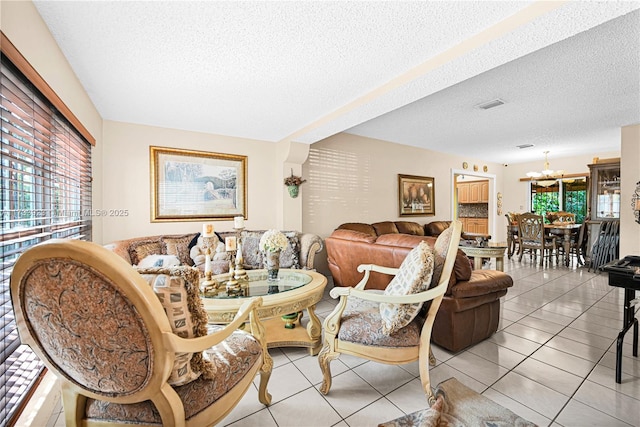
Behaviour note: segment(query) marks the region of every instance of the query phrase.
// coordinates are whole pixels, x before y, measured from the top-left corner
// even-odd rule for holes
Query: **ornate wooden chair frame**
[[[558,261],[558,256],[557,245],[555,236],[548,236],[545,231],[543,216],[530,213],[518,214],[518,231],[520,243],[519,253],[519,261],[521,261],[525,250],[528,249],[530,252],[530,258],[535,259],[536,251],[540,250],[540,266],[543,266],[545,257],[551,258],[555,252],[556,260],[556,264]]]
[[[462,226],[461,221],[453,221],[451,225],[453,229],[439,283],[434,287],[426,291],[414,294],[402,296],[391,296],[365,291],[365,287],[372,271],[393,275],[397,274],[398,269],[379,266],[371,264],[358,266],[358,272],[364,272],[364,278],[354,287],[335,287],[330,292],[331,297],[340,299],[334,311],[325,319],[323,327],[323,347],[319,354],[318,359],[323,375],[323,382],[319,390],[324,394],[328,393],[332,383],[332,378],[329,363],[341,354],[348,354],[377,362],[396,365],[405,364],[418,360],[421,383],[425,394],[431,405],[435,400],[430,386],[429,365],[435,365],[435,359],[430,350],[430,343],[431,333],[434,321],[449,282],[458,249]],[[339,338],[342,316],[349,298],[357,298],[378,303],[407,304],[432,301],[420,330],[419,340],[415,345],[406,347],[379,347],[344,341]]]
[[[138,408],[151,400],[163,426],[211,426],[223,419],[237,404],[252,384],[257,373],[262,374],[258,393],[260,402],[268,405],[272,399],[266,389],[273,363],[267,351],[263,327],[258,318],[257,309],[262,303],[261,297],[249,300],[241,307],[233,321],[210,334],[195,338],[182,338],[174,333],[162,304],[152,288],[135,269],[116,254],[94,243],[74,240],[53,240],[30,249],[20,256],[13,269],[10,286],[19,334],[23,343],[29,345],[46,366],[62,380],[62,390],[66,426],[81,426],[131,425],[124,421],[120,423],[86,417],[88,402],[101,402]],[[205,382],[216,388],[219,377],[230,371],[226,368],[213,380],[196,380],[185,385],[172,386],[168,382],[177,354],[201,352],[208,349],[221,350],[220,343],[235,346],[252,354],[237,362],[248,362],[233,383],[220,382],[224,387],[195,411],[184,403],[180,388],[191,387],[190,396],[196,395]],[[246,333],[236,331],[248,321],[252,338]],[[161,425],[156,422],[144,421],[135,425]],[[227,341],[233,335],[237,342]]]

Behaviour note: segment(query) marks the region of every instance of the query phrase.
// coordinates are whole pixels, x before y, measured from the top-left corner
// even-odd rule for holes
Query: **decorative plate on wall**
[[[468,163],[467,162],[463,162],[462,166],[464,170],[465,168],[465,171],[468,167]]]
[[[485,173],[488,172],[488,168],[487,165],[484,165],[483,168],[483,170]]]
[[[474,171],[478,171],[478,166],[476,165],[474,165],[473,168]]]

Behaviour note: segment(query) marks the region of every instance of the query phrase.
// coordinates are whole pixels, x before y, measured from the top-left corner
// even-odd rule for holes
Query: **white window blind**
[[[1,230],[0,243],[1,269],[0,310],[2,343],[0,347],[0,427],[10,425],[43,369],[43,365],[28,348],[19,342],[9,290],[9,279],[15,262],[22,252],[32,246],[52,238],[66,238],[91,240],[91,147],[45,97],[2,55],[0,81],[0,122],[1,126],[0,159],[1,164],[0,193]]]

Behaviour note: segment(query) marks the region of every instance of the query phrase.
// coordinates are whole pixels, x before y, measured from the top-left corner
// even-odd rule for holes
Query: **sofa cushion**
[[[174,333],[182,338],[193,338],[207,335],[207,325],[208,319],[199,295],[199,273],[197,269],[182,266],[170,268],[137,268],[138,273],[149,283],[160,301],[168,318]],[[202,352],[197,353],[177,353],[168,383],[175,386],[186,384],[196,379],[202,374],[208,379],[213,379],[215,372],[215,366],[204,359]]]
[[[394,222],[388,221],[373,223],[372,226],[378,236],[389,234],[398,234],[399,232]]]
[[[425,236],[419,236],[403,234],[386,234],[378,237],[375,242],[377,244],[412,249],[416,247],[420,242],[425,241],[433,246],[434,242],[433,238]]]
[[[396,221],[395,224],[397,229],[399,233],[404,234],[423,236],[425,235],[424,228],[423,226],[415,222],[405,221]]]
[[[396,275],[391,281],[383,293],[386,295],[407,295],[421,292],[426,290],[430,286],[434,268],[434,253],[426,242],[420,242],[407,256],[401,265]],[[391,334],[399,330],[410,323],[417,316],[423,303],[407,304],[402,304],[380,303],[380,312],[383,325],[382,329],[384,333]]]
[[[332,232],[331,237],[339,238],[345,240],[349,240],[368,243],[372,243],[376,242],[376,236],[368,233],[364,233],[359,231],[347,229],[337,229]]]
[[[193,266],[193,261],[190,255],[190,250],[189,246],[196,234],[196,233],[183,236],[163,236],[161,239],[164,254],[173,255],[177,256],[183,265]]]
[[[129,246],[129,254],[131,261],[132,265],[136,265],[143,259],[150,255],[159,254],[163,254],[162,247],[162,243],[157,240],[138,240],[132,242]]]
[[[432,221],[424,226],[425,231],[425,235],[434,236],[438,236],[447,229],[448,229],[452,221]]]
[[[339,229],[343,229],[356,231],[367,234],[373,236],[377,235],[375,230],[372,225],[368,224],[360,223],[344,223],[337,228]]]
[[[459,282],[468,281],[471,277],[473,270],[472,271],[471,261],[468,257],[462,250],[458,249],[455,262],[446,293],[444,295],[451,295],[453,287]]]

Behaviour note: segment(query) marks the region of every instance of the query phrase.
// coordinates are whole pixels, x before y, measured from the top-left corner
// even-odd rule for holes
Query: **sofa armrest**
[[[324,247],[322,239],[317,235],[309,233],[304,233],[300,235],[300,250],[299,259],[300,267],[303,269],[314,270],[314,262],[316,254],[320,252]]]
[[[469,281],[458,281],[451,289],[451,296],[454,298],[471,298],[493,293],[503,291],[512,286],[513,286],[513,279],[507,274],[503,272],[494,270],[474,270],[471,275]]]

